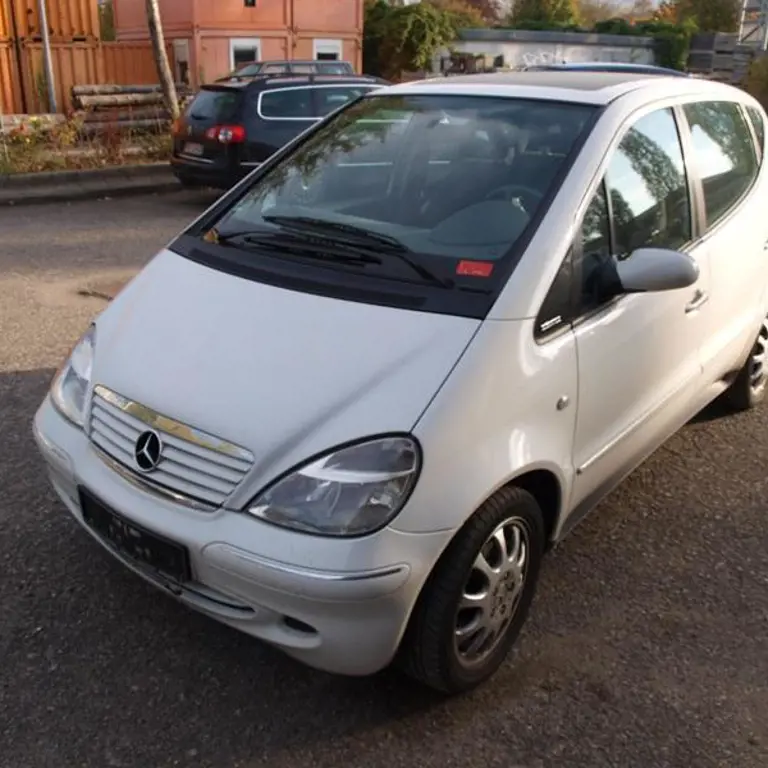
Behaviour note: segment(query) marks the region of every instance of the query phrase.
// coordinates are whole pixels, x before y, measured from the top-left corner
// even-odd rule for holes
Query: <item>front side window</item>
[[[693,160],[702,183],[708,228],[712,226],[732,209],[751,186],[758,174],[753,140],[739,105],[731,102],[701,102],[684,105],[684,112],[691,129]]]
[[[293,88],[261,92],[259,99],[259,112],[262,117],[268,119],[312,119],[314,115],[311,88]]]
[[[205,238],[240,250],[240,259],[259,265],[267,264],[266,257],[302,262],[302,275],[311,276],[314,269],[350,273],[369,283],[418,286],[421,295],[429,289],[458,302],[489,295],[504,285],[517,253],[515,245],[525,241],[571,161],[571,150],[580,142],[596,110],[595,106],[538,100],[442,95],[370,95],[342,110],[289,153],[211,222]],[[279,94],[265,92],[261,107],[274,115],[286,113],[284,102],[266,100]]]
[[[610,161],[606,174],[587,207],[576,239],[543,305],[536,334],[544,336],[569,320],[576,320],[598,310],[617,295],[618,286],[613,263],[630,256],[633,251],[641,247],[679,248],[691,239],[691,211],[683,157],[674,114],[667,109],[649,114],[633,124],[625,134]],[[575,281],[576,297],[565,285],[566,279]]]
[[[612,261],[609,214],[607,199],[605,192],[605,184],[601,184],[586,211],[579,236],[580,240],[580,262],[577,266],[577,272],[580,276],[580,296],[578,312],[585,313],[599,306],[605,298],[604,279],[606,265]]]
[[[614,255],[619,259],[628,257],[633,250],[643,246],[676,249],[691,239],[691,213],[687,182],[681,146],[673,112],[667,108],[652,113],[638,120],[626,133],[609,165],[606,180],[614,227]]]
[[[610,292],[613,273],[611,269],[613,262],[610,233],[610,220],[604,181],[602,182],[593,196],[586,210],[576,237],[542,305],[535,328],[535,335],[540,339],[557,332],[565,325],[599,308],[615,295]],[[577,291],[574,296],[574,282]]]

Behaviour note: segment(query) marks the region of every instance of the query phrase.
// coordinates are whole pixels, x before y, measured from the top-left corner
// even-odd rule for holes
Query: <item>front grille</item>
[[[237,487],[253,465],[254,456],[247,450],[159,414],[102,386],[97,386],[94,391],[89,422],[89,436],[94,445],[133,474],[136,479],[183,497],[215,506],[221,506]],[[151,429],[160,437],[162,444],[161,458],[154,471],[141,473],[135,460],[134,451],[139,435]]]

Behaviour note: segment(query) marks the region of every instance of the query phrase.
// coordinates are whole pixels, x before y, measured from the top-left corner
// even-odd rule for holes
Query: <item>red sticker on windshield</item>
[[[481,277],[485,278],[489,277],[492,273],[494,266],[493,262],[463,260],[458,263],[456,270],[456,274],[466,276]]]

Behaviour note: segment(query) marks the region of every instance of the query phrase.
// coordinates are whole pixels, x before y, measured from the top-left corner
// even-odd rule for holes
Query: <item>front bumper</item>
[[[451,533],[409,534],[386,529],[366,538],[348,540],[314,537],[282,530],[233,510],[200,511],[155,494],[104,459],[81,431],[65,420],[46,398],[34,418],[34,434],[55,490],[82,526],[130,569],[184,603],[220,621],[278,647],[308,665],[336,674],[370,675],[388,665],[395,653],[420,590]],[[141,526],[188,547],[193,580],[179,584],[119,554],[83,522],[77,486],[86,487],[117,512]]]

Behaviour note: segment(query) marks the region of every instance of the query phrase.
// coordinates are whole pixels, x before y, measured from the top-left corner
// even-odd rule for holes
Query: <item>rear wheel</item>
[[[756,340],[749,357],[733,383],[726,393],[726,399],[731,408],[738,411],[749,410],[762,402],[768,393],[768,318],[765,318],[762,323]]]
[[[429,686],[445,693],[457,693],[475,687],[493,675],[506,658],[525,621],[535,590],[545,543],[545,531],[542,513],[536,501],[528,492],[516,487],[509,487],[502,490],[484,504],[467,523],[448,548],[425,585],[413,615],[401,649],[401,661],[407,673]]]

